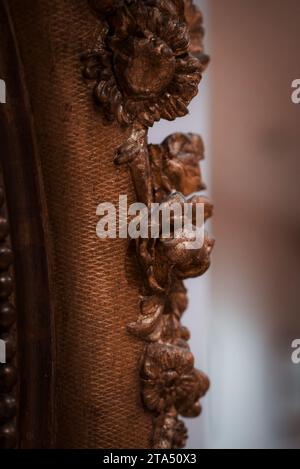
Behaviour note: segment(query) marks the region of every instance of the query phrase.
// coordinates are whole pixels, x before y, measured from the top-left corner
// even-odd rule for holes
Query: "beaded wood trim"
[[[4,188],[1,170],[0,171],[0,338],[4,345],[5,355],[4,359],[5,363],[0,364],[0,448],[10,449],[15,447],[17,443],[16,416],[17,412],[16,386],[17,380],[17,372],[15,366],[16,344],[16,313],[12,298],[14,289],[13,274],[13,255],[11,247]]]

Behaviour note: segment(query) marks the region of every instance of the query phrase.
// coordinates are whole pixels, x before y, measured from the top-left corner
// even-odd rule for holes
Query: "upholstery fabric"
[[[126,326],[137,319],[140,297],[139,273],[133,257],[128,254],[128,241],[120,239],[101,241],[96,235],[96,207],[102,202],[118,203],[119,194],[127,194],[129,203],[136,200],[129,173],[125,167],[117,168],[113,162],[114,151],[125,141],[126,133],[114,124],[106,125],[93,104],[90,85],[82,78],[80,56],[90,45],[90,41],[97,32],[97,22],[88,8],[88,0],[11,0],[9,4],[17,37],[33,114],[37,147],[41,163],[48,214],[49,257],[52,293],[54,303],[56,336],[55,340],[56,404],[56,446],[64,448],[147,448],[151,447],[152,419],[142,406],[140,394],[139,365],[143,344],[127,333]]]

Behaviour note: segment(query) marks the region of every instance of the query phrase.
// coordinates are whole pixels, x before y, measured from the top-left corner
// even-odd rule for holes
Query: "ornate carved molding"
[[[204,154],[203,142],[199,136],[191,134],[173,134],[160,145],[147,145],[147,129],[162,118],[170,120],[187,115],[188,105],[197,92],[201,76],[209,61],[203,50],[203,34],[202,15],[190,0],[90,0],[89,5],[99,19],[99,32],[93,46],[82,56],[84,78],[95,81],[94,100],[107,121],[117,120],[120,125],[131,128],[130,136],[115,156],[115,164],[128,164],[130,169],[138,200],[149,205],[153,202],[162,202],[168,205],[190,203],[192,211],[196,203],[201,202],[205,208],[205,220],[212,215],[212,206],[209,201],[199,195],[189,196],[204,189],[199,163]],[[179,236],[174,231],[172,239],[137,239],[136,252],[144,278],[144,288],[139,315],[136,322],[128,325],[128,331],[146,343],[141,363],[141,376],[142,398],[147,409],[153,413],[155,425],[152,444],[156,448],[180,448],[185,445],[187,434],[185,425],[177,416],[194,417],[201,413],[200,399],[208,391],[209,381],[204,374],[194,368],[194,359],[188,345],[189,331],[181,325],[181,318],[187,306],[187,296],[183,280],[204,274],[209,266],[213,241],[206,233],[203,246],[198,249],[187,249],[186,243],[195,239],[197,228],[194,222]]]
[[[12,266],[13,262],[13,256],[10,239],[4,188],[1,171],[0,169],[0,339],[4,341],[6,350],[6,363],[0,365],[0,448],[5,448],[10,449],[15,447],[17,443],[16,419],[17,409],[16,389],[17,375],[15,359],[16,351],[16,313],[12,298],[14,287]]]

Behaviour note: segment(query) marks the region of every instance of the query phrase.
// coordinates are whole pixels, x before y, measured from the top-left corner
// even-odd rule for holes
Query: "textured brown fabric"
[[[49,236],[51,241],[52,283],[55,306],[56,338],[56,369],[57,375],[56,394],[57,446],[81,448],[149,448],[152,429],[151,416],[143,410],[140,398],[138,364],[143,345],[126,333],[126,325],[136,319],[138,314],[139,292],[137,269],[127,251],[127,240],[114,240],[100,241],[96,235],[96,207],[101,202],[108,201],[118,203],[118,194],[128,194],[130,202],[134,200],[131,180],[126,168],[117,169],[112,162],[114,150],[125,140],[125,134],[115,125],[103,126],[100,115],[93,107],[89,85],[82,79],[79,58],[95,29],[96,21],[88,9],[87,0],[11,0],[9,3],[25,69],[26,81],[33,111],[39,154],[41,159],[49,216]]]

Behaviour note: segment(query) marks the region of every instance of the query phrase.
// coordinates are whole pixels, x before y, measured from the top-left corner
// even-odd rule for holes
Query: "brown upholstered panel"
[[[87,96],[87,85],[81,75],[79,56],[88,46],[87,40],[96,28],[96,21],[88,9],[86,0],[11,0],[9,3],[19,45],[32,107],[39,155],[41,161],[47,201],[52,293],[54,301],[56,332],[56,427],[58,447],[94,448],[128,448],[149,447],[152,427],[151,416],[141,406],[138,361],[144,345],[126,332],[126,325],[137,318],[139,299],[139,287],[133,258],[127,255],[127,241],[118,239],[101,242],[96,236],[96,206],[105,200],[117,203],[119,194],[128,194],[131,201],[135,198],[127,169],[123,167],[116,169],[111,156],[127,137],[117,125],[105,126]]]

